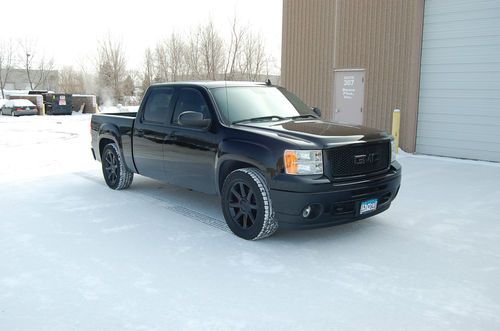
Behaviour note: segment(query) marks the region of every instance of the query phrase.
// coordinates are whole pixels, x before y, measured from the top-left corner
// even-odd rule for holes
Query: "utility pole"
[[[29,82],[30,86],[30,89],[33,90],[33,87],[30,75],[30,74],[29,57],[32,55],[27,52],[26,55],[26,69]]]

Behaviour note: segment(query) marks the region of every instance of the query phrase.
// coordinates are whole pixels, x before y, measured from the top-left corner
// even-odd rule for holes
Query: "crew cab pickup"
[[[266,83],[234,82],[191,82],[158,84],[149,87],[137,112],[94,114],[91,120],[92,152],[95,159],[101,162],[105,182],[112,189],[127,189],[131,184],[135,173],[201,192],[220,195],[223,215],[228,226],[237,236],[246,239],[260,239],[271,235],[279,228],[312,228],[328,226],[364,219],[387,210],[398,193],[401,179],[401,167],[395,159],[391,136],[385,132],[360,126],[344,125],[323,120],[319,109],[311,108],[286,89]]]

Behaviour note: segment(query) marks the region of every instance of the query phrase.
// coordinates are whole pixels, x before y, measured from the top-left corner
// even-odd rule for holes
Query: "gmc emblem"
[[[370,154],[356,155],[354,157],[354,164],[357,165],[373,164],[379,161],[379,155],[375,153],[368,153]]]

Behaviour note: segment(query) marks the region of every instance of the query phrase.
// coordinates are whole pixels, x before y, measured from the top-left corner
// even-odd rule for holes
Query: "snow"
[[[92,160],[89,142],[89,115],[51,116],[22,118],[0,117],[0,330],[364,330],[500,330],[500,221],[498,210],[500,195],[500,165],[492,163],[456,160],[399,153],[398,157],[403,166],[403,186],[391,210],[367,220],[331,228],[305,231],[280,231],[266,240],[250,242],[239,239],[228,232],[221,215],[218,198],[194,192],[138,176],[128,191],[112,191],[106,187],[100,173],[100,164]]]
[[[99,108],[101,113],[107,113],[126,112],[137,112],[139,107],[140,106],[123,106],[120,104],[119,104],[115,106],[99,106]]]
[[[25,107],[29,106],[33,107],[35,106],[31,101],[24,99],[14,99],[12,100],[8,100],[5,104],[6,106],[11,107]]]

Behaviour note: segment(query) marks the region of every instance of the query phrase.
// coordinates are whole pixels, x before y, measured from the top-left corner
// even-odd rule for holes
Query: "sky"
[[[27,38],[37,42],[37,52],[53,58],[57,67],[68,65],[79,66],[85,64],[88,68],[95,57],[97,40],[104,38],[109,32],[115,39],[121,39],[125,46],[130,69],[139,69],[142,63],[145,47],[153,47],[160,39],[168,37],[173,30],[185,36],[194,27],[211,19],[220,33],[228,35],[232,19],[236,14],[242,25],[248,25],[253,32],[262,34],[266,42],[268,52],[275,60],[278,71],[281,55],[282,0],[199,0],[153,1],[147,0],[137,1],[99,1],[93,0],[77,2],[73,1],[50,1],[28,0],[22,2],[22,7],[29,10],[20,10],[21,2],[5,1],[0,4],[0,40],[22,40]]]

